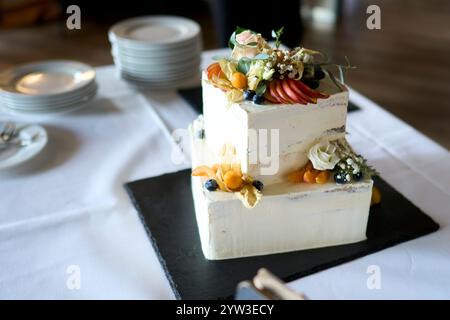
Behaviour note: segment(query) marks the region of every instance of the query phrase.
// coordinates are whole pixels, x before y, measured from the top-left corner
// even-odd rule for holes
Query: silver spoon
[[[13,138],[17,133],[16,126],[14,123],[10,122],[6,122],[2,131],[0,134],[0,138],[5,142],[7,142]]]
[[[39,137],[39,134],[37,133],[29,138],[16,140],[17,141],[10,141],[2,143],[0,143],[0,150],[4,150],[17,147],[24,147],[29,145],[36,141]]]

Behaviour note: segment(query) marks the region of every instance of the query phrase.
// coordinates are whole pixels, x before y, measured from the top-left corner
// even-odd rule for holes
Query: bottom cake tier
[[[269,186],[264,190],[264,194],[257,206],[251,209],[246,208],[234,193],[218,192],[209,192],[204,189],[201,177],[192,177],[192,187],[197,221],[203,252],[207,259],[214,260],[271,254],[358,242],[366,239],[366,231],[372,187],[372,180],[343,186],[331,184],[321,185],[301,185],[287,186],[277,185]]]
[[[255,207],[250,209],[245,207],[236,193],[206,190],[204,186],[205,177],[192,177],[192,191],[195,205],[196,217],[203,252],[206,259],[217,260],[271,254],[315,248],[352,243],[365,240],[373,182],[369,179],[354,183],[339,185],[331,182],[323,184],[295,184],[288,182],[265,186],[261,200]],[[192,151],[193,166],[208,163],[209,151],[204,140],[193,136]]]

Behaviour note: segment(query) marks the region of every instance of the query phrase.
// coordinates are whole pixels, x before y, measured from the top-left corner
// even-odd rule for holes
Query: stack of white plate
[[[94,97],[97,91],[97,85],[95,79],[95,72],[93,68],[85,64],[73,61],[58,60],[27,64],[13,68],[0,73],[0,102],[4,108],[12,113],[23,114],[38,114],[63,113],[71,111],[87,105]]]
[[[200,60],[202,48],[200,26],[195,22],[186,18],[171,16],[150,16],[129,19],[118,23],[111,27],[109,34],[109,38],[112,45],[112,53],[115,64],[122,78],[136,84],[156,88],[174,88],[184,81],[199,76]]]

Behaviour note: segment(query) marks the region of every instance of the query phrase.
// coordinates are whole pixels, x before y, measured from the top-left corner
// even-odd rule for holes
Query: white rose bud
[[[322,141],[311,147],[308,153],[308,158],[312,163],[314,168],[318,170],[329,170],[333,169],[340,160],[336,153],[336,146],[328,141]]]

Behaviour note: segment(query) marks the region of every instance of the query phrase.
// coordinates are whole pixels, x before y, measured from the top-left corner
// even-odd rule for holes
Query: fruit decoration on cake
[[[343,184],[360,181],[365,178],[370,178],[378,174],[376,170],[367,164],[367,162],[362,156],[355,153],[345,139],[331,141],[321,141],[312,146],[308,152],[308,163],[304,166],[291,172],[288,176],[288,180],[294,183],[316,183],[321,184],[333,181],[338,184]]]
[[[352,68],[349,64],[342,66],[324,60],[323,54],[317,51],[299,47],[292,49],[282,49],[280,39],[284,28],[271,32],[275,42],[272,46],[258,33],[238,27],[231,37],[229,43],[232,52],[230,57],[216,57],[214,62],[207,69],[207,78],[210,83],[224,92],[230,102],[251,101],[257,104],[298,104],[305,105],[309,103],[314,104],[320,99],[326,99],[330,96],[320,90],[320,83],[328,74],[333,80],[330,67],[335,66],[339,68],[341,75],[343,69]],[[341,85],[336,80],[335,84],[341,90]]]
[[[207,179],[204,184],[204,188],[208,191],[212,192],[212,191],[235,192],[239,197],[245,206],[249,208],[253,208],[257,204],[261,197],[264,186],[262,182],[258,180],[255,180],[249,175],[242,173],[240,165],[235,158],[235,148],[230,145],[225,145],[221,152],[220,159],[220,163],[211,166],[203,165],[193,168],[192,172],[192,176],[208,178]]]

